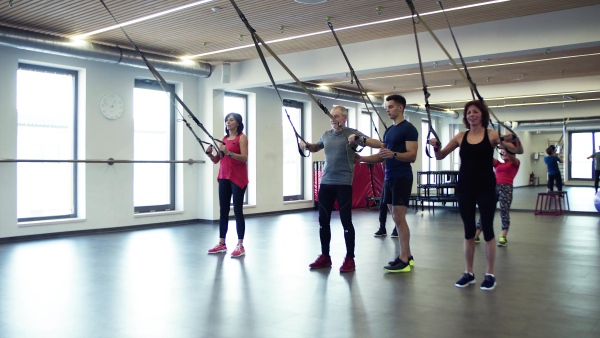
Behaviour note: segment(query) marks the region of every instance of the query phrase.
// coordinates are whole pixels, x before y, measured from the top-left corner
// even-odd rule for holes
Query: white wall
[[[134,79],[139,78],[153,78],[147,70],[31,52],[0,46],[0,134],[0,158],[16,159],[16,74],[19,62],[23,62],[75,69],[80,70],[79,93],[79,132],[79,159],[133,159],[133,121],[132,114]],[[154,214],[150,216],[135,216],[133,212],[133,166],[129,164],[85,164],[80,165],[80,191],[83,197],[80,204],[80,219],[65,221],[34,222],[21,224],[17,223],[16,206],[16,180],[17,172],[15,163],[0,163],[0,238],[58,232],[84,230],[198,219],[199,195],[204,194],[199,178],[205,174],[202,170],[210,164],[178,164],[177,211]],[[177,84],[179,93],[191,110],[198,111],[198,78],[165,73],[166,80]],[[189,131],[180,123],[177,127],[177,137],[180,145],[177,154],[177,159],[206,159]],[[118,120],[107,120],[99,112],[99,99],[106,93],[116,93],[124,99],[125,113]],[[197,115],[202,120],[203,116]]]

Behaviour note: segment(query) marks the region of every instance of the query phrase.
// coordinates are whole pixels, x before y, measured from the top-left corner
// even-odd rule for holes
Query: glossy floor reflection
[[[205,251],[217,243],[218,225],[197,224],[145,230],[6,244],[0,245],[0,338],[69,337],[451,337],[600,337],[600,218],[594,215],[534,216],[532,212],[513,212],[508,247],[498,248],[496,264],[497,288],[487,293],[479,289],[484,269],[484,244],[477,245],[475,261],[477,284],[461,290],[453,285],[464,270],[462,247],[462,225],[458,212],[438,208],[434,213],[410,211],[408,217],[416,265],[412,272],[404,274],[386,274],[381,267],[396,254],[397,240],[371,236],[377,227],[377,211],[355,210],[353,216],[357,237],[356,255],[357,271],[341,275],[338,270],[344,256],[343,234],[337,212],[333,216],[332,256],[334,267],[311,272],[307,267],[319,253],[317,212],[311,211],[290,214],[247,218],[246,256],[239,259],[229,258],[235,244],[235,227],[231,221],[228,254],[208,255]]]

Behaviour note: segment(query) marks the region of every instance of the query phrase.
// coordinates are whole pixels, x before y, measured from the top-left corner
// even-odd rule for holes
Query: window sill
[[[66,218],[64,219],[58,219],[46,220],[38,221],[24,222],[20,222],[16,225],[19,227],[28,227],[34,226],[53,225],[61,224],[76,223],[81,223],[86,221],[88,219],[82,218]]]
[[[284,205],[297,204],[304,203],[313,202],[313,200],[295,200],[291,201],[284,201],[283,203]]]
[[[169,211],[164,211],[154,212],[140,213],[134,214],[134,218],[152,217],[155,216],[163,216],[168,215],[183,214],[184,212],[185,211],[177,210],[173,210]]]

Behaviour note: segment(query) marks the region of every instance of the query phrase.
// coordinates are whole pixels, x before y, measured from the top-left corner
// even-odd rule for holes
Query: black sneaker
[[[467,272],[465,272],[461,278],[455,283],[455,286],[461,288],[468,286],[470,284],[475,284],[475,278],[474,274]]]
[[[409,262],[409,264],[412,268],[414,265],[414,258],[413,256],[409,256],[408,260]],[[392,265],[397,264],[400,259],[398,256],[396,259],[388,262],[389,265]]]
[[[485,274],[485,278],[480,287],[481,290],[487,291],[492,290],[495,288],[496,284],[495,276],[489,274]]]
[[[376,233],[374,233],[375,238],[376,237],[380,237],[388,235],[387,234],[386,229],[384,227],[380,227]]]
[[[410,272],[411,268],[409,264],[404,262],[403,262],[399,257],[394,260],[393,264],[391,264],[384,266],[384,270],[388,272],[393,272],[395,273],[400,272]]]
[[[397,238],[398,236],[397,228],[395,226],[391,235],[392,238]]]

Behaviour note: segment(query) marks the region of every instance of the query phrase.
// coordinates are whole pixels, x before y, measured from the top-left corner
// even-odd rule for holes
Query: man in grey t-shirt
[[[598,147],[599,151],[599,152],[596,152],[588,157],[588,159],[589,159],[593,158],[594,162],[594,173],[595,181],[594,185],[596,194],[598,191],[600,177],[600,146]]]
[[[322,252],[315,261],[308,266],[312,269],[330,267],[332,263],[329,253],[331,236],[330,223],[332,213],[336,199],[338,203],[341,222],[343,227],[347,253],[340,270],[342,272],[355,271],[354,253],[355,243],[355,232],[352,222],[351,214],[352,200],[352,184],[354,168],[354,157],[355,151],[348,141],[348,137],[353,134],[362,137],[366,136],[355,129],[344,127],[348,117],[348,110],[341,106],[336,106],[331,112],[334,119],[331,123],[332,130],[326,131],[318,142],[313,144],[300,142],[301,147],[312,152],[317,152],[324,148],[325,154],[325,165],[318,195],[319,220],[320,228],[319,232]]]

